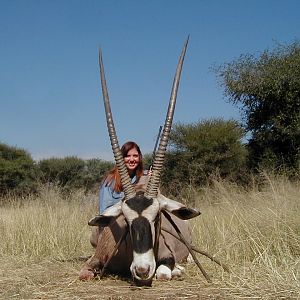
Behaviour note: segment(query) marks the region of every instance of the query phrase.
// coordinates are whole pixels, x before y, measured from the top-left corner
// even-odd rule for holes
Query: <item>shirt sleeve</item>
[[[104,183],[103,183],[100,188],[99,197],[99,210],[100,214],[103,213],[105,209],[115,204],[119,201],[124,197],[124,193],[122,192],[118,193],[114,191],[113,190],[112,185],[107,185]]]

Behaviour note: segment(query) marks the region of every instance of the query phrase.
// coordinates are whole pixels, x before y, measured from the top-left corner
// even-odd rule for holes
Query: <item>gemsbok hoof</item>
[[[185,272],[185,268],[179,265],[180,264],[175,264],[175,266],[173,270],[172,271],[172,277],[181,277],[184,273]]]
[[[170,268],[164,265],[160,265],[157,269],[156,272],[156,276],[157,280],[165,281],[173,279],[172,278],[172,273]]]
[[[79,274],[79,279],[83,281],[86,281],[94,279],[95,275],[93,271],[89,270],[84,269],[86,270],[81,270]]]

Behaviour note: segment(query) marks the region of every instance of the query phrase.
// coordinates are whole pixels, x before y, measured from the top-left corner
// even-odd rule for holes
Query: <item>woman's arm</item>
[[[100,188],[99,197],[99,210],[100,214],[107,208],[113,205],[123,198],[124,197],[124,193],[122,192],[118,193],[113,191],[112,184],[108,185],[107,185],[104,183],[103,183]]]

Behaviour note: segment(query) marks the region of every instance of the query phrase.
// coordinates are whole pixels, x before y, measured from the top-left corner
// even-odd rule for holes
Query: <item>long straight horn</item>
[[[117,168],[119,172],[125,196],[125,200],[129,199],[135,196],[135,192],[130,179],[124,160],[118,141],[112,115],[106,82],[104,71],[104,67],[102,59],[102,53],[100,48],[99,51],[99,60],[100,74],[102,90],[105,109],[107,125],[108,131],[113,152]]]
[[[187,38],[180,56],[178,64],[173,82],[172,92],[171,93],[168,110],[159,146],[155,156],[154,162],[153,163],[152,174],[149,180],[148,184],[146,188],[145,196],[149,198],[153,198],[157,197],[160,180],[160,177],[164,161],[165,154],[168,142],[172,124],[175,107],[176,103],[177,93],[179,85],[182,68],[185,55],[188,43],[189,38]]]

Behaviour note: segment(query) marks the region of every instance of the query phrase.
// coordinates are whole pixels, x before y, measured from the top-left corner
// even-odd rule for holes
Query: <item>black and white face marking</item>
[[[131,234],[133,245],[133,250],[137,253],[144,253],[146,252],[153,247],[153,242],[150,223],[149,222],[145,217],[140,216],[132,221],[131,228]]]
[[[126,201],[126,203],[129,207],[129,208],[137,213],[139,214],[137,215],[141,215],[143,211],[153,204],[153,199],[149,199],[144,196],[142,192],[138,193],[137,193],[136,197],[130,199]]]
[[[136,196],[122,203],[122,211],[129,225],[131,235],[133,250],[133,260],[130,269],[133,276],[134,277],[139,280],[149,280],[154,276],[156,268],[155,256],[153,249],[153,238],[155,234],[154,225],[156,217],[159,211],[159,202],[155,199],[149,199],[144,196],[143,193],[138,193]]]

